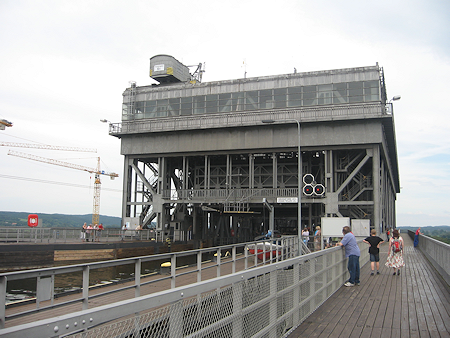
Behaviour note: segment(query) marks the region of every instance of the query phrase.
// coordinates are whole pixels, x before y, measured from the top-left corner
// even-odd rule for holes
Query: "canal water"
[[[135,266],[133,262],[130,264],[105,268],[93,269],[89,270],[89,285],[107,284],[124,282],[134,278]],[[7,287],[7,291],[6,304],[7,304],[35,297],[36,293],[36,278],[26,279],[8,282]],[[82,271],[70,273],[55,275],[55,294],[59,294],[76,291],[80,291],[82,286]],[[161,264],[168,260],[143,262],[141,266],[141,277],[153,273],[159,273]],[[191,265],[196,264],[196,257],[195,256],[184,256],[177,258],[177,266]],[[69,262],[65,261],[63,265],[84,264],[89,263],[85,261],[82,262],[78,261]],[[58,266],[56,263],[54,266]]]

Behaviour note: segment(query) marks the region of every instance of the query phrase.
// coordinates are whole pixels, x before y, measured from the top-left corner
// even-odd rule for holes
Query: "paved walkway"
[[[289,337],[411,337],[450,337],[450,288],[429,263],[421,252],[413,247],[412,241],[407,234],[403,234],[405,245],[404,257],[406,266],[402,268],[400,276],[393,276],[393,269],[384,266],[387,256],[388,247],[386,243],[382,245],[380,257],[380,275],[370,276],[370,262],[361,269],[361,286],[349,287],[342,287],[297,328]]]

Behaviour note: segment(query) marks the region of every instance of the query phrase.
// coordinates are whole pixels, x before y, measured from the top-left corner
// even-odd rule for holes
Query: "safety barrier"
[[[450,286],[450,245],[440,241],[434,239],[424,235],[419,235],[419,243],[417,248],[422,252],[447,283]],[[408,234],[413,241],[416,234],[412,231],[408,230]]]
[[[236,273],[238,263],[244,269],[281,261],[297,255],[298,241],[297,236],[287,236],[267,242],[267,240],[194,250],[145,256],[91,263],[5,273],[0,275],[0,302],[4,302],[0,309],[0,328],[5,327],[6,321],[39,312],[42,313],[48,310],[72,304],[82,304],[80,308],[87,309],[90,300],[95,298],[104,297],[108,298],[111,294],[134,288],[134,296],[139,298],[141,287],[170,279],[170,287],[175,288],[178,282],[190,274],[196,276],[199,283],[202,279],[202,273],[207,269],[216,269],[216,277],[222,276],[225,267],[231,266],[230,273]],[[26,313],[18,312],[10,316],[6,316],[7,283],[26,279],[36,279],[36,296],[33,300],[36,305],[34,310],[27,309]],[[116,267],[130,264],[134,269],[134,284],[126,285],[94,294],[90,293],[90,286],[100,287],[112,284],[99,285],[92,281],[102,277],[92,277],[96,270],[100,271],[105,268]],[[66,282],[68,273],[71,277],[72,285],[82,292],[80,296],[66,301],[61,297],[61,301],[55,302],[55,281],[58,277]],[[168,274],[162,273],[156,278],[149,278],[160,272],[160,266],[162,262],[169,262]],[[157,266],[157,271],[145,271],[144,266]],[[252,251],[252,248],[262,248],[262,252]],[[50,304],[43,303],[50,300]]]
[[[26,336],[41,337],[60,336],[83,337],[235,337],[267,336],[274,337],[286,336],[291,332],[340,287],[347,278],[347,261],[340,246],[279,261],[274,263],[241,271],[204,281],[114,303],[27,324],[20,325],[0,330],[0,334],[10,337],[21,337]],[[360,264],[364,265],[368,260],[367,248],[360,240],[361,255]]]
[[[108,242],[124,240],[124,241],[147,240],[152,240],[162,242],[164,241],[163,231],[159,231],[152,229],[134,230],[108,229],[100,231],[90,230],[91,232],[87,237],[82,235],[81,229],[69,228],[44,228],[38,227],[34,228],[28,227],[0,227],[0,242],[9,242],[56,243],[79,242],[89,239],[89,241],[93,241]]]

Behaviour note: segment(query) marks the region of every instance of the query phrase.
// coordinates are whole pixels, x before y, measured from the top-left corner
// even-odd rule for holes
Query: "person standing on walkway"
[[[303,241],[306,246],[308,245],[309,239],[309,230],[308,228],[304,228],[304,230],[302,232]]]
[[[314,236],[315,251],[321,250],[321,230],[320,226],[316,226]]]
[[[92,224],[89,224],[86,230],[86,241],[89,242],[89,238],[91,237],[91,234],[93,230]]]
[[[86,232],[87,228],[86,221],[82,227],[81,234],[81,238],[82,242],[86,241]]]
[[[423,235],[420,230],[421,229],[420,227],[416,230],[414,240],[414,247],[417,247],[419,243],[419,236],[420,234]]]
[[[387,262],[384,264],[388,267],[393,267],[394,271],[393,275],[400,275],[400,267],[403,267],[405,264],[403,258],[403,240],[401,236],[400,238],[399,232],[396,228],[393,232],[393,236],[389,242],[389,246]],[[397,268],[397,273],[396,271]]]
[[[371,232],[371,236],[367,237],[362,241],[370,245],[369,250],[371,266],[371,276],[375,275],[374,274],[375,263],[376,263],[377,273],[378,276],[379,272],[379,265],[380,267],[379,258],[379,248],[380,244],[384,242],[382,238],[378,237],[376,234],[376,230],[372,228]]]
[[[97,239],[98,243],[101,238],[102,232],[104,229],[103,225],[101,222],[98,227],[98,232]]]
[[[348,257],[348,270],[350,274],[350,278],[344,285],[348,287],[352,287],[352,286],[360,284],[360,267],[359,262],[360,254],[360,250],[356,241],[356,238],[350,230],[350,226],[344,226],[342,231],[344,236],[340,242],[335,245],[338,246],[344,246],[345,250],[345,257]]]

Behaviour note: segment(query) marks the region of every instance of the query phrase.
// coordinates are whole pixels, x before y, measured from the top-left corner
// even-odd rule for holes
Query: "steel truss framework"
[[[200,239],[214,238],[217,242],[246,241],[266,231],[268,227],[268,214],[262,203],[263,197],[275,207],[275,219],[276,229],[283,233],[296,234],[297,228],[296,203],[285,203],[279,202],[298,197],[297,152],[276,152],[272,153],[257,153],[149,158],[126,158],[126,183],[127,191],[126,216],[139,217],[140,223],[147,227],[156,218],[159,230],[175,221],[180,221],[180,230],[186,232],[192,229]],[[376,219],[381,221],[385,228],[394,224],[395,214],[393,208],[395,197],[394,188],[390,180],[386,164],[381,157],[378,145],[369,148],[351,149],[302,151],[302,175],[312,174],[317,182],[327,187],[324,196],[302,196],[302,224],[311,228],[319,223],[322,216],[350,217],[352,219],[369,219],[373,225]],[[230,227],[229,215],[233,215]]]

